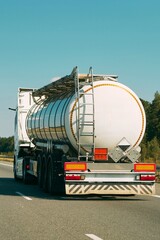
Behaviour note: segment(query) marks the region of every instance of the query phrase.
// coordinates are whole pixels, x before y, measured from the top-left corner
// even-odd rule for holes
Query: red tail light
[[[141,181],[155,181],[155,175],[141,175],[140,178]]]
[[[30,165],[28,163],[26,166],[27,171],[28,170],[30,170]]]
[[[65,178],[65,180],[84,180],[85,178],[85,176],[81,175],[66,175]]]

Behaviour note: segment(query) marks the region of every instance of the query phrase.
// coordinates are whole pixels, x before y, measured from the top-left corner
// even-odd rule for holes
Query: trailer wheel
[[[48,161],[47,157],[47,153],[44,153],[42,157],[43,168],[42,169],[42,187],[44,191],[44,192],[48,192],[48,186],[46,185],[48,185],[47,181],[48,183],[47,176],[47,169],[48,171],[47,166],[47,159]]]
[[[17,182],[18,180],[16,169],[15,156],[14,159],[14,164],[13,166],[14,178]]]
[[[42,163],[42,159],[40,154],[38,154],[37,159],[37,176],[39,188],[40,186],[42,189],[43,185],[43,179],[44,177]]]
[[[48,192],[51,193],[52,193],[53,185],[53,181],[52,166],[52,157],[50,154],[48,157],[47,173],[47,184]]]
[[[64,183],[63,170],[61,166],[61,160],[62,154],[59,150],[55,151],[51,154],[48,157],[47,177],[48,192],[53,195],[57,195],[64,194]]]

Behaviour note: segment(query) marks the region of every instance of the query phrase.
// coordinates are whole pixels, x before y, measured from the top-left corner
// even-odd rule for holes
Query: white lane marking
[[[153,197],[160,198],[160,195],[152,195]]]
[[[21,196],[25,199],[31,201],[29,200],[33,200],[32,199],[26,196],[19,192],[16,192],[17,194]]]
[[[104,240],[100,238],[93,234],[85,234],[85,235],[94,240]]]
[[[13,166],[8,164],[0,163],[0,165],[12,167],[13,169]]]

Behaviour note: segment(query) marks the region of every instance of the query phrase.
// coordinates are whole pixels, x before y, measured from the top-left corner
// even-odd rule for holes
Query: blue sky
[[[79,67],[79,71],[83,73],[88,72],[89,67],[92,66],[94,73],[109,74],[117,74],[120,82],[128,86],[140,97],[150,102],[153,100],[155,92],[160,90],[160,12],[160,0],[136,0],[132,1],[128,0],[44,0],[0,0],[0,85],[1,89],[0,98],[0,137],[8,137],[14,135],[14,112],[8,110],[8,107],[16,108],[17,87],[39,88],[49,83],[51,78],[58,76],[63,76],[69,74],[75,65]]]

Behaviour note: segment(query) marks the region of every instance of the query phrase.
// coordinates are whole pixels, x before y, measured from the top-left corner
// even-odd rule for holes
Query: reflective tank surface
[[[94,108],[95,130],[95,146],[103,148],[113,149],[124,137],[130,145],[129,150],[139,145],[144,135],[146,123],[145,112],[140,100],[132,90],[120,83],[108,80],[102,81],[94,81]],[[77,100],[74,93],[67,97],[67,91],[66,93],[66,97],[57,96],[57,99],[44,100],[32,107],[29,112],[26,121],[26,130],[28,135],[31,140],[42,142],[45,142],[49,140],[56,144],[63,144],[70,143],[76,150],[77,148],[77,104]],[[90,94],[83,95],[83,93],[80,98],[80,104],[83,104],[80,110],[79,116],[83,117],[83,122],[92,122],[93,120],[91,103],[92,105],[92,99]],[[91,86],[84,86],[80,92],[91,93]],[[85,132],[90,131],[90,125],[85,125],[81,127],[81,131]],[[90,141],[90,137],[85,136],[80,139],[86,143]]]

